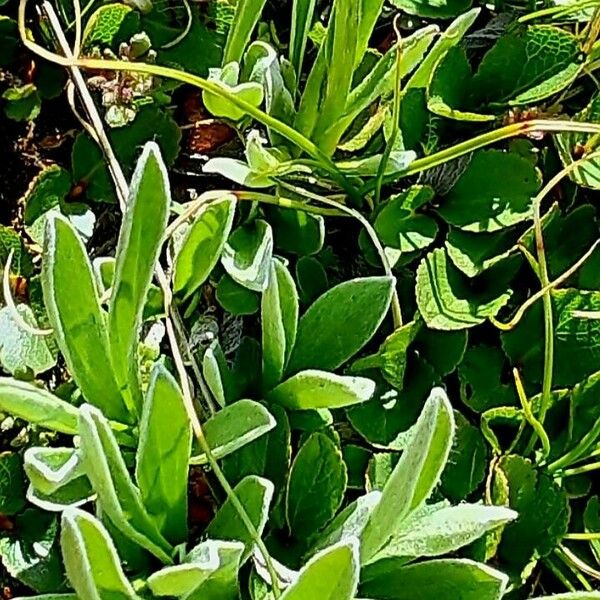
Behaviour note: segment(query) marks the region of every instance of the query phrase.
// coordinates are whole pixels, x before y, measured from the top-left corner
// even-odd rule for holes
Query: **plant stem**
[[[383,179],[387,166],[397,138],[399,126],[401,95],[402,61],[402,39],[398,24],[399,15],[396,15],[393,24],[397,40],[396,44],[397,48],[395,66],[395,74],[394,91],[392,115],[392,128],[389,139],[383,153],[378,169],[376,180],[375,196],[374,205],[378,206],[380,202]]]
[[[384,183],[394,182],[400,179],[420,173],[495,143],[518,136],[536,132],[557,133],[563,132],[600,133],[600,124],[575,121],[534,119],[532,120],[508,125],[480,135],[425,157],[413,161],[406,170],[384,176]],[[364,194],[374,189],[375,181],[370,181],[359,190],[359,194]]]
[[[569,469],[565,469],[562,474],[563,477],[575,476],[578,475],[594,471],[600,469],[600,462],[593,462],[595,463],[590,463],[582,466]]]

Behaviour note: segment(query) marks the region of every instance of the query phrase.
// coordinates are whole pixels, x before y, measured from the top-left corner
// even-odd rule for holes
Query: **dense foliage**
[[[0,312],[0,550],[4,598],[128,600],[164,597],[211,600],[491,600],[600,599],[600,491],[595,479],[600,451],[600,259],[597,193],[600,188],[599,0],[205,0],[142,0],[35,3],[0,0],[1,165],[0,258],[3,285]]]

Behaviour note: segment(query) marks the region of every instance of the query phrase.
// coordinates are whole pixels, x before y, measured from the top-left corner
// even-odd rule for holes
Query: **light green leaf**
[[[136,459],[135,475],[145,509],[155,520],[162,534],[174,545],[184,542],[187,537],[187,485],[192,439],[192,430],[180,388],[174,378],[161,363],[156,363],[151,376],[143,407]]]
[[[428,186],[415,185],[403,192],[390,198],[379,211],[375,220],[374,227],[382,243],[389,247],[398,249],[402,252],[413,252],[427,247],[434,241],[438,231],[438,226],[433,218],[423,214],[417,214],[416,210],[433,199],[434,195],[433,189]]]
[[[30,370],[35,375],[46,371],[55,366],[56,360],[49,348],[43,336],[33,334],[23,329],[14,317],[13,310],[7,306],[0,308],[0,366],[10,374],[20,373],[25,374]],[[17,304],[16,310],[23,321],[34,328],[39,328],[32,310],[27,304]]]
[[[540,182],[539,177],[530,161],[515,153],[496,150],[477,151],[473,156],[467,168],[442,202],[438,212],[448,223],[466,231],[481,232],[494,232],[531,218],[532,202],[539,188]]]
[[[71,507],[63,513],[61,525],[61,546],[67,575],[71,584],[79,597],[91,600],[102,600],[108,597],[120,600],[135,600],[139,598],[123,572],[120,559],[109,535],[100,522],[90,514]]]
[[[517,513],[507,508],[472,504],[460,504],[428,512],[423,517],[416,516],[408,518],[392,536],[387,543],[371,560],[375,560],[392,557],[420,557],[439,556],[450,553],[477,540],[486,533],[517,518]]]
[[[315,555],[301,570],[296,581],[281,595],[281,600],[306,600],[310,598],[319,598],[319,600],[352,600],[355,596],[358,584],[359,570],[358,550],[356,540],[352,540],[328,548]]]
[[[289,53],[289,58],[290,62],[294,68],[297,78],[300,78],[308,34],[311,29],[316,0],[294,0],[292,7],[292,20],[290,36]]]
[[[373,177],[378,174],[383,154],[378,154],[369,157],[345,161],[341,161],[335,164],[341,172],[358,177]],[[389,174],[404,171],[417,157],[416,153],[411,150],[406,151],[400,150],[395,150],[390,153],[385,169],[384,174]]]
[[[266,0],[240,0],[236,3],[235,13],[233,17],[232,24],[228,34],[223,56],[223,65],[232,62],[240,63],[246,47],[250,41],[250,37],[261,16]]]
[[[385,569],[371,576],[367,575],[365,580],[361,583],[361,593],[384,600],[436,600],[450,598],[454,600],[499,600],[503,597],[508,584],[508,577],[503,573],[483,564],[464,559],[437,559],[406,566],[402,565],[396,567],[388,562]]]
[[[257,220],[252,225],[239,228],[230,236],[229,240],[225,245],[221,260],[223,267],[234,281],[252,291],[263,292],[268,285],[269,273],[273,247],[273,237],[272,230],[269,224],[261,220]]]
[[[275,427],[275,420],[266,408],[257,402],[250,400],[240,400],[231,405],[224,408],[208,419],[204,424],[204,430],[205,436],[215,458],[219,459],[224,457],[245,445],[255,440]],[[204,464],[208,461],[203,453],[192,457],[190,461],[191,464]]]
[[[205,282],[219,260],[225,244],[232,228],[236,203],[235,197],[229,195],[225,196],[210,204],[200,212],[190,227],[175,258],[174,265],[174,291],[183,295],[184,299],[189,297]]]
[[[332,519],[343,501],[347,483],[347,474],[340,450],[332,440],[325,434],[317,432],[312,434],[300,448],[291,466],[285,500],[286,520],[292,534],[298,539],[306,538],[320,529]]]
[[[78,409],[72,405],[58,398],[42,388],[37,387],[30,383],[9,378],[0,377],[0,411],[10,414],[33,424],[62,433],[73,435],[77,434]]]
[[[341,283],[328,291],[317,299],[300,319],[296,341],[287,369],[287,373],[294,373],[304,369],[316,369],[335,370],[358,352],[374,335],[384,318],[389,307],[395,280],[390,277],[370,277],[355,279]],[[333,320],[330,315],[336,315]]]
[[[267,522],[269,509],[273,496],[273,486],[270,481],[256,476],[247,476],[234,488],[234,492],[247,514],[259,536],[261,535]],[[228,498],[219,510],[204,533],[210,538],[228,541],[239,541],[243,543],[245,548],[241,561],[245,562],[251,553],[254,543],[253,538],[242,521],[230,498]]]
[[[440,61],[445,57],[449,50],[459,44],[480,13],[480,9],[476,8],[464,13],[457,17],[442,34],[439,39],[419,66],[405,86],[405,90],[413,88],[427,88],[435,70]],[[392,3],[399,7],[411,11],[405,4],[413,4],[413,0],[392,0]],[[468,7],[471,1],[458,0],[462,4],[463,9]],[[433,16],[454,16],[463,10],[459,10],[450,14],[438,15]],[[449,0],[456,4],[457,0]]]
[[[275,181],[267,174],[257,173],[245,162],[241,160],[227,157],[215,157],[207,161],[203,168],[203,172],[207,173],[220,175],[242,186],[252,188],[265,188],[275,186]]]
[[[27,448],[24,457],[24,469],[33,486],[39,491],[45,494],[51,494],[63,486],[76,479],[85,475],[79,452],[72,448],[42,447]]]
[[[99,411],[90,405],[80,407],[78,428],[81,439],[80,447],[82,463],[93,488],[97,492],[99,505],[115,527],[126,536],[150,552],[165,563],[171,563],[172,548],[159,531],[154,521],[145,509],[139,489],[133,484],[116,440],[105,419]]]
[[[147,581],[148,587],[155,596],[171,596],[191,598],[202,597],[201,587],[214,578],[222,576],[226,570],[235,578],[244,546],[238,542],[228,542],[216,540],[206,540],[194,548],[182,564],[164,568],[150,575]]]
[[[361,563],[371,562],[373,558],[399,530],[404,519],[425,502],[438,482],[449,455],[453,440],[455,427],[453,412],[449,401],[444,391],[440,388],[434,388],[415,426],[409,442],[383,490],[381,500],[374,510],[361,537]]]
[[[372,380],[361,377],[341,376],[330,372],[315,370],[305,370],[299,372],[280,384],[267,394],[267,401],[275,402],[291,410],[308,410],[326,408],[332,409],[350,406],[371,399],[375,390],[375,384]]]
[[[333,154],[339,140],[338,135],[328,135],[330,125],[338,120],[345,111],[346,100],[352,85],[352,76],[354,72],[358,42],[358,28],[360,20],[360,4],[355,0],[334,0],[328,25],[327,32],[321,51],[325,58],[326,70],[314,133],[311,137],[322,151],[328,155]]]
[[[294,281],[286,266],[278,260],[272,259],[269,280],[267,287],[262,296],[261,309],[263,389],[269,390],[280,382],[293,347],[295,342],[298,323],[299,302],[298,295]]]
[[[99,304],[97,287],[86,250],[71,224],[64,217],[55,216],[48,224],[44,247],[44,259],[42,267],[42,282],[45,306],[57,341],[70,373],[88,402],[101,408],[108,417],[130,423],[134,416],[128,413],[115,377],[107,332],[105,315]]]
[[[115,272],[109,309],[108,328],[112,360],[117,380],[130,410],[140,412],[142,403],[138,370],[138,348],[143,309],[161,247],[171,201],[168,176],[157,145],[152,141],[145,145],[132,177],[129,195],[117,246]]]
[[[448,261],[447,255],[444,249],[436,249],[428,254],[421,262],[417,270],[416,294],[419,310],[428,326],[433,329],[452,330],[466,329],[482,323],[488,318],[496,315],[499,311],[508,301],[510,297],[510,292],[497,293],[492,289],[483,294],[474,294],[462,279],[460,274]]]
[[[221,69],[217,69],[213,68],[209,69],[209,75],[208,79],[224,89],[224,91],[254,106],[259,106],[263,100],[264,95],[263,86],[255,82],[247,82],[238,84],[240,68],[238,62],[229,62]],[[210,92],[204,91],[202,96],[204,104],[210,113],[218,117],[225,117],[235,121],[240,119],[247,113],[235,105],[227,99]],[[255,0],[247,0],[251,3]]]

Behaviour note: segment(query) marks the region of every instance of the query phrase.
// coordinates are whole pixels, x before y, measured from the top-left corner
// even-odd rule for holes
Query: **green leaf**
[[[464,559],[437,559],[411,565],[394,567],[388,563],[386,570],[371,576],[367,575],[366,579],[361,584],[360,593],[385,600],[437,600],[441,598],[451,598],[455,600],[500,600],[504,595],[508,582],[508,576],[483,564]]]
[[[56,358],[50,350],[43,336],[33,334],[23,329],[15,319],[13,309],[3,306],[0,310],[0,366],[10,374],[26,374],[29,370],[35,375],[45,372],[56,365]],[[22,320],[33,328],[38,328],[39,326],[30,307],[24,304],[17,304],[16,310]]]
[[[168,177],[158,146],[153,142],[147,142],[131,179],[130,192],[117,246],[115,270],[109,309],[108,326],[111,354],[116,378],[130,410],[139,412],[142,404],[139,379],[137,354],[143,310],[156,263],[158,259],[171,202]]]
[[[414,212],[434,198],[434,190],[428,186],[413,186],[399,195],[393,196],[385,203],[375,219],[374,227],[381,242],[389,247],[396,248],[403,252],[409,253],[428,247],[435,239],[438,231],[438,227],[434,219],[428,216]]]
[[[301,570],[298,575],[298,579],[283,593],[280,600],[305,600],[309,598],[318,598],[322,600],[353,600],[358,585],[359,569],[358,551],[356,541],[352,540],[328,548],[315,555]]]
[[[551,596],[536,597],[531,600],[600,600],[600,592],[571,592],[573,593],[555,594]]]
[[[33,424],[62,433],[73,435],[77,434],[78,410],[70,404],[62,400],[45,390],[30,383],[8,378],[0,377],[0,410]]]
[[[481,232],[493,232],[516,224],[531,218],[532,201],[539,188],[539,178],[533,165],[525,158],[514,153],[495,150],[476,151],[467,168],[444,199],[438,211],[445,220],[452,225],[466,231]]]
[[[583,515],[583,520],[584,528],[586,533],[600,533],[600,501],[597,495],[590,497],[587,503]],[[590,540],[590,547],[597,561],[600,554],[600,540],[596,539],[594,540]]]
[[[16,121],[32,121],[39,115],[41,108],[41,98],[35,85],[31,83],[18,87],[11,87],[3,92],[2,97],[6,102],[4,106],[4,111],[7,117]]]
[[[406,90],[413,88],[427,88],[432,76],[440,62],[452,48],[459,44],[480,13],[480,9],[474,9],[464,12],[471,5],[471,0],[440,0],[446,4],[454,3],[455,7],[461,6],[460,10],[446,10],[444,14],[426,15],[437,17],[457,17],[446,29],[424,59],[405,86]],[[411,13],[411,4],[414,5],[414,0],[393,0],[393,4]],[[435,2],[438,6],[435,12],[441,12],[440,2]],[[416,0],[417,3],[422,4],[421,0]],[[429,4],[429,0],[424,1]],[[459,16],[456,15],[465,12]]]
[[[444,506],[440,508],[427,510],[422,516],[418,514],[408,518],[401,524],[400,529],[394,532],[387,543],[371,560],[375,560],[393,557],[422,557],[439,556],[450,553],[477,540],[486,533],[517,518],[517,513],[507,508],[474,504],[460,504],[456,506]]]
[[[96,283],[86,250],[71,224],[64,217],[55,216],[48,224],[44,247],[44,260],[42,266],[42,282],[45,306],[57,341],[70,373],[88,402],[101,408],[108,417],[128,422],[134,418],[128,412],[115,377],[107,332],[105,315],[100,305]]]
[[[4,515],[11,516],[19,512],[24,508],[26,503],[25,496],[26,491],[23,466],[21,457],[17,453],[7,451],[0,453],[0,513]]]
[[[285,265],[276,259],[272,259],[268,285],[262,296],[261,309],[262,344],[262,362],[263,384],[264,389],[269,390],[280,382],[296,339],[299,307],[298,295],[294,281]]]
[[[296,341],[287,369],[288,374],[311,368],[330,370],[335,370],[353,356],[372,338],[386,315],[390,303],[395,279],[388,277],[368,277],[347,281],[334,287],[317,299],[300,319]],[[333,320],[330,315],[336,315]]]
[[[224,65],[234,61],[240,63],[245,49],[249,42],[252,33],[261,16],[266,0],[240,0],[236,5],[236,9],[228,35],[224,51],[223,62]]]
[[[322,249],[325,236],[325,226],[323,217],[303,211],[271,206],[264,209],[268,220],[272,227],[275,247],[284,251],[303,256],[314,254]]]
[[[144,507],[155,520],[162,534],[174,545],[184,542],[187,537],[187,483],[192,440],[192,432],[188,415],[185,409],[182,394],[176,381],[161,363],[157,363],[153,370],[143,406],[136,460],[136,480],[139,487]]]
[[[239,501],[244,508],[248,516],[259,536],[261,535],[267,522],[269,509],[273,495],[273,486],[270,481],[256,476],[247,476],[233,490]],[[241,541],[245,548],[241,561],[244,562],[252,552],[254,541],[240,517],[230,498],[226,499],[204,533],[210,538],[228,541]]]
[[[477,233],[451,228],[446,240],[445,244],[448,255],[454,265],[467,276],[473,278],[499,262],[505,259],[517,250],[515,233],[511,230],[488,233],[489,232]]]
[[[205,436],[215,458],[220,459],[262,436],[275,427],[276,423],[273,417],[266,408],[257,402],[250,400],[241,400],[224,408],[208,419],[203,425]],[[205,454],[198,454],[190,460],[191,464],[205,464],[207,460]]]
[[[311,29],[316,0],[294,0],[292,7],[292,20],[290,36],[289,53],[289,59],[294,69],[298,79],[302,72],[302,67],[308,34]]]
[[[286,510],[286,520],[292,534],[298,539],[305,539],[328,523],[336,513],[343,500],[347,482],[347,474],[340,450],[332,440],[325,434],[317,432],[311,435],[301,447],[292,464],[289,476],[285,500]]]
[[[256,475],[266,478],[274,484],[276,496],[285,483],[289,469],[291,454],[291,436],[289,420],[285,409],[277,405],[271,405],[270,410],[276,421],[274,428],[228,455],[223,461],[222,468],[229,481],[233,484],[237,484],[240,480],[249,475]]]
[[[193,549],[182,564],[164,568],[152,574],[147,580],[148,587],[155,596],[173,596],[190,598],[199,598],[205,595],[211,597],[209,591],[204,589],[215,579],[226,579],[233,580],[237,586],[237,573],[241,556],[244,546],[237,542],[227,542],[216,540],[206,540]]]
[[[307,410],[325,408],[333,409],[346,407],[369,400],[375,391],[375,383],[369,379],[361,377],[342,376],[320,370],[303,370],[280,384],[267,394],[267,401],[275,402],[290,410]]]
[[[64,576],[60,558],[60,553],[58,541],[58,523],[55,515],[47,512],[29,508],[15,517],[13,532],[1,532],[0,537],[0,554],[3,566],[9,575],[39,593],[55,592],[64,589]]]
[[[511,293],[505,291],[500,293],[492,288],[483,293],[476,293],[470,290],[466,281],[462,280],[459,271],[449,263],[446,251],[442,249],[436,249],[429,253],[421,262],[417,270],[416,293],[419,310],[428,326],[433,329],[452,330],[457,330],[469,328],[484,322],[488,318],[496,315],[499,311],[509,300]],[[494,288],[498,282],[493,280]]]
[[[555,290],[552,295],[555,355],[553,381],[555,386],[569,386],[574,385],[596,371],[600,362],[600,321],[576,316],[576,311],[600,311],[600,292],[590,292],[573,289]],[[538,304],[530,309],[518,325],[513,330],[502,334],[502,346],[513,364],[520,365],[528,380],[541,383],[543,371],[543,345],[531,345],[531,339],[542,339],[544,328],[542,307]]]
[[[475,345],[468,349],[463,360],[458,369],[462,392],[461,397],[464,403],[472,410],[479,413],[483,412],[491,408],[503,406],[517,406],[519,402],[514,385],[510,383],[503,383],[503,374],[508,365],[506,358],[501,349],[494,346],[482,345]]]
[[[454,443],[451,450],[448,462],[442,476],[440,488],[445,497],[455,502],[466,499],[483,481],[486,473],[487,459],[487,449],[484,438],[479,428],[471,425],[461,413],[455,411],[455,418],[457,427]]]
[[[517,98],[525,92],[568,70],[571,64],[579,62],[580,47],[576,37],[568,31],[549,25],[535,25],[511,31],[502,36],[483,58],[473,80],[473,85],[476,102],[498,104]],[[540,89],[531,95],[536,97]],[[528,96],[520,96],[526,100]]]
[[[61,544],[64,562],[68,578],[79,597],[98,599],[108,597],[125,600],[135,600],[139,598],[123,572],[120,560],[109,534],[98,520],[91,515],[78,509],[70,508],[63,513],[61,524]]]
[[[172,548],[159,531],[154,521],[145,509],[139,489],[134,486],[116,440],[105,419],[99,411],[90,405],[84,405],[79,410],[79,419],[78,428],[81,439],[80,448],[82,461],[87,475],[98,496],[98,501],[103,511],[114,526],[128,538],[140,545],[165,563],[170,563]]]
[[[48,495],[53,493],[65,485],[85,475],[79,452],[71,448],[43,447],[35,447],[27,449],[24,455],[24,469],[34,488],[38,491]]]
[[[363,564],[371,561],[376,554],[384,548],[390,539],[399,529],[404,519],[426,501],[437,484],[448,458],[453,441],[455,427],[452,409],[444,391],[439,388],[434,388],[418,420],[407,446],[384,488],[381,499],[374,511],[361,537],[361,560]]]
[[[227,195],[210,204],[200,212],[188,230],[174,260],[174,291],[183,295],[184,299],[194,293],[208,278],[218,261],[231,231],[235,213],[236,199],[232,196]]]
[[[355,0],[334,0],[331,15],[322,49],[326,64],[326,74],[318,110],[318,116],[312,139],[323,152],[328,155],[332,155],[339,141],[338,135],[327,135],[330,125],[336,121],[343,115],[346,105],[346,100],[352,85],[352,77],[357,59],[361,60],[356,55],[358,48],[358,29],[360,21],[360,4]]]
[[[308,305],[327,290],[328,286],[328,281],[327,274],[322,264],[316,258],[308,256],[303,256],[296,262],[296,279],[301,300]]]
[[[258,220],[251,225],[239,228],[230,236],[229,240],[225,245],[221,260],[223,266],[232,279],[237,283],[252,291],[262,292],[267,288],[273,247],[273,235],[270,225],[264,221]]]
[[[259,309],[260,303],[260,295],[256,292],[249,289],[239,284],[227,274],[223,274],[217,285],[216,298],[220,305],[228,312],[234,315],[248,315],[256,313]]]
[[[32,259],[26,250],[22,239],[16,231],[9,227],[0,224],[0,260],[3,267],[7,263],[10,252],[13,251],[13,257],[11,265],[11,271],[16,274],[30,276],[33,269]]]
[[[548,473],[537,471],[530,461],[515,455],[508,455],[501,459],[497,467],[503,474],[508,484],[509,496],[509,506],[519,514],[517,520],[507,526],[504,530],[498,552],[503,569],[510,573],[519,574],[530,561],[547,556],[558,544],[567,531],[570,513],[569,504],[566,494]]]

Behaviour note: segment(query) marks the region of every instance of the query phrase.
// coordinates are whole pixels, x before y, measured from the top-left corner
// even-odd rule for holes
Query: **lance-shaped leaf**
[[[316,369],[335,370],[360,350],[376,332],[388,311],[395,282],[392,277],[370,277],[350,280],[336,286],[318,298],[300,319],[295,345],[290,358],[287,373],[294,373],[304,369]]]
[[[269,509],[273,496],[274,487],[270,481],[256,476],[247,476],[233,490],[254,527],[257,534],[261,536],[268,518]],[[248,558],[254,545],[254,538],[245,525],[230,498],[227,498],[207,528],[205,534],[212,538],[230,541],[238,541],[244,543],[245,549],[242,558],[242,562]]]
[[[65,359],[69,372],[77,384],[87,402],[100,408],[110,418],[130,422],[132,417],[127,410],[114,374],[104,312],[100,307],[96,283],[86,250],[72,225],[64,217],[56,216],[48,222],[44,246],[44,259],[42,267],[42,281],[44,301],[57,343]]]
[[[375,391],[375,382],[367,378],[362,377],[342,376],[329,372],[316,370],[305,370],[294,375],[273,389],[267,396],[268,402],[276,402],[285,407],[292,410],[307,410],[323,408],[341,408],[370,400]]]
[[[287,268],[279,261],[273,258],[267,289],[263,292],[261,307],[263,386],[267,390],[279,383],[283,375],[286,363],[290,355],[295,342],[298,322],[298,294],[293,280]]]
[[[250,39],[250,37],[261,15],[266,0],[241,0],[235,4],[236,9],[228,35],[223,57],[223,65],[234,61],[240,63],[245,49]]]
[[[226,195],[222,198],[209,204],[205,209],[200,212],[190,227],[176,256],[174,264],[174,292],[183,294],[185,299],[192,294],[206,281],[219,259],[231,230],[235,213],[236,199],[230,195]]]
[[[436,600],[448,598],[459,600],[500,600],[504,595],[508,582],[508,576],[486,565],[465,559],[439,559],[406,566],[401,560],[398,565],[389,561],[377,572],[367,572],[360,586],[360,594],[378,598],[382,600]]]
[[[355,596],[358,584],[359,570],[358,544],[353,540],[332,546],[315,555],[301,570],[296,581],[281,595],[281,600],[305,600],[309,598],[319,598],[319,600],[352,600]]]
[[[58,398],[42,388],[37,387],[32,384],[10,378],[0,377],[0,411],[7,413],[33,424],[62,433],[73,435],[77,434],[78,409],[72,405]]]
[[[108,533],[100,522],[90,514],[71,507],[63,513],[61,528],[61,545],[64,563],[69,581],[79,597],[91,600],[102,600],[108,597],[123,600],[135,600],[139,598],[124,574],[119,557]]]
[[[410,439],[399,461],[385,485],[380,502],[375,508],[361,537],[361,561],[367,564],[400,528],[404,519],[425,502],[438,482],[449,455],[453,441],[455,426],[452,408],[444,391],[436,387],[431,393],[415,426]]]
[[[131,408],[139,412],[142,402],[139,381],[137,352],[144,305],[160,250],[168,215],[170,201],[170,192],[167,173],[157,145],[150,141],[145,146],[132,177],[129,196],[117,247],[115,270],[109,313],[108,326],[112,359],[118,383]]]
[[[174,378],[160,362],[153,369],[143,409],[136,460],[136,478],[145,508],[154,519],[163,535],[173,544],[183,543],[187,536],[187,486],[192,437],[191,427],[180,388]]]
[[[83,405],[79,412],[79,434],[81,438],[81,456],[85,471],[98,497],[98,501],[103,511],[114,525],[118,529],[126,536],[153,554],[167,564],[171,562],[172,547],[160,533],[154,521],[144,507],[139,489],[132,482],[118,444],[105,419],[99,411],[90,405]]]
[[[264,406],[252,400],[241,400],[219,411],[205,422],[203,426],[207,442],[215,458],[220,459],[258,438],[275,427],[276,423],[274,418]],[[207,459],[205,453],[198,453],[190,459],[190,464],[207,464]]]
[[[217,540],[206,540],[193,549],[182,564],[165,568],[152,574],[147,581],[148,586],[155,596],[171,596],[191,598],[201,598],[203,592],[202,587],[218,581],[223,584],[237,583],[237,572],[244,545],[239,542],[228,542]]]
[[[511,521],[517,517],[517,513],[503,506],[488,506],[473,504],[462,504],[455,506],[444,506],[440,508],[424,507],[423,513],[409,517],[393,535],[386,545],[373,557],[373,561],[391,557],[414,557],[439,556],[450,553],[477,540],[487,532]]]

